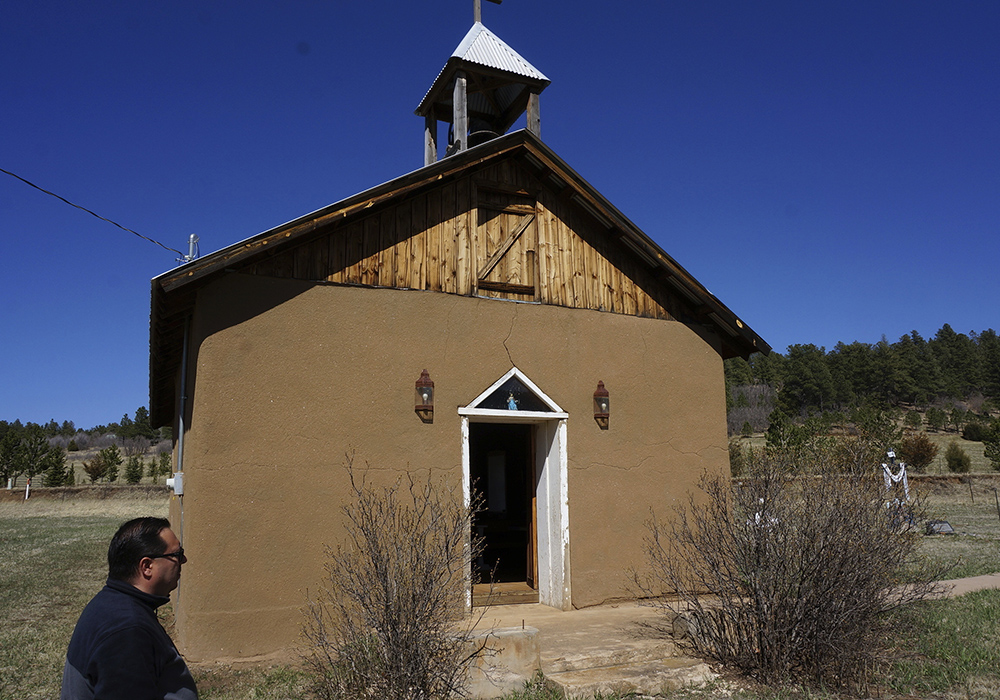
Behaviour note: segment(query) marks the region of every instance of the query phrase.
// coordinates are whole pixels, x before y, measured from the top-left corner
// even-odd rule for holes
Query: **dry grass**
[[[103,583],[106,576],[107,542],[122,521],[143,515],[166,515],[167,498],[150,499],[145,497],[63,501],[40,499],[0,503],[0,653],[0,698],[8,700],[58,697],[66,646],[81,610]]]
[[[996,473],[990,462],[984,455],[984,444],[980,442],[969,441],[962,439],[960,435],[955,433],[927,433],[928,437],[939,449],[937,455],[928,468],[926,473],[933,474],[945,474],[950,473],[947,467],[944,455],[949,443],[956,442],[971,458],[971,473]]]
[[[919,553],[937,562],[958,561],[958,565],[950,572],[949,578],[958,578],[998,572],[1000,568],[1000,515],[997,505],[997,496],[992,486],[1000,486],[1000,481],[973,480],[971,490],[969,484],[953,483],[941,484],[913,483],[916,489],[925,491],[928,515],[933,518],[947,521],[958,534],[926,537],[921,542]]]
[[[68,502],[33,498],[26,502],[0,502],[0,700],[36,700],[58,697],[65,649],[79,613],[104,582],[106,549],[110,536],[122,521],[142,515],[167,515],[168,497],[128,494],[124,497],[100,499],[82,497]],[[997,553],[1000,527],[992,490],[981,484],[974,492],[975,504],[964,483],[937,487],[927,494],[931,514],[946,520],[966,535],[926,538],[921,546],[942,559],[962,556],[977,573],[1000,570]],[[287,700],[306,697],[307,680],[301,672],[285,668],[215,667],[193,668],[203,700]],[[995,671],[973,671],[946,689],[923,694],[916,679],[926,677],[927,670],[912,668],[907,698],[998,698],[1000,683]],[[712,687],[700,690],[677,691],[671,698],[713,700],[833,700],[834,695],[800,688],[783,689]],[[929,662],[932,668],[949,668],[948,658],[960,653],[963,646],[973,650],[983,646],[973,632],[966,632],[940,660]],[[962,620],[972,613],[947,610],[937,616]],[[523,695],[534,700],[549,700],[547,695]],[[882,698],[901,697],[888,690]],[[992,637],[983,641],[991,645],[999,643]]]

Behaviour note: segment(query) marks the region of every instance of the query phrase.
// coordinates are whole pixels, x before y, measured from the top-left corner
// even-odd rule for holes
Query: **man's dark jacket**
[[[106,585],[85,608],[76,626],[69,645],[62,684],[61,700],[197,700],[197,689],[188,668],[156,617],[156,608],[168,602],[170,598],[147,594],[123,581],[108,579]]]

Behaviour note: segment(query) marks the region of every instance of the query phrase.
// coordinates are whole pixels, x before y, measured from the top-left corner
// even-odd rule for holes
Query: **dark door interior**
[[[475,518],[474,529],[484,539],[485,549],[483,556],[476,562],[480,582],[527,582],[534,588],[535,547],[533,526],[535,482],[532,455],[532,424],[471,423],[470,428],[470,473],[474,489],[483,497],[483,510]]]

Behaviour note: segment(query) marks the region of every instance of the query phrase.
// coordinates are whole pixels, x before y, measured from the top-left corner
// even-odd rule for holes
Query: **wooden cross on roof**
[[[474,0],[474,22],[481,23],[481,0]],[[489,1],[499,5],[502,4],[502,0],[489,0]]]

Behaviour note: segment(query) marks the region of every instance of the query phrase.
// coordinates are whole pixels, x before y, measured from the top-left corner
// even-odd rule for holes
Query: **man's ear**
[[[139,576],[144,579],[150,578],[153,564],[153,559],[149,557],[143,557],[139,563]]]

